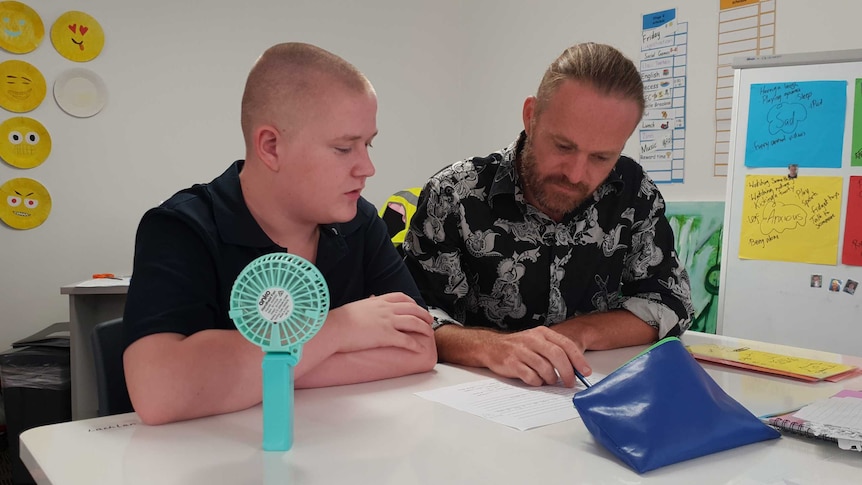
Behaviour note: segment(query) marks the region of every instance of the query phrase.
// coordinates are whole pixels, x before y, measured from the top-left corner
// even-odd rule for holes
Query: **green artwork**
[[[675,235],[675,246],[680,260],[687,270],[691,281],[692,300],[695,312],[694,320],[690,329],[702,332],[715,334],[717,321],[720,257],[722,228],[724,219],[724,202],[667,202],[666,215]]]

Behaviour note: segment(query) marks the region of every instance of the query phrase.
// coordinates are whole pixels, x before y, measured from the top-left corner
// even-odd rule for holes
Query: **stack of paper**
[[[716,345],[694,345],[686,347],[696,359],[728,365],[766,373],[780,375],[812,382],[823,380],[835,381],[856,375],[861,371],[855,366],[839,363],[816,360],[786,355],[753,350],[747,347],[735,348]]]

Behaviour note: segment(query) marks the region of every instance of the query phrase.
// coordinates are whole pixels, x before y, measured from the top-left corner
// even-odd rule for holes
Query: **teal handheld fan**
[[[294,393],[293,369],[301,357],[302,345],[314,336],[322,326],[329,311],[329,293],[325,279],[314,265],[301,257],[286,253],[273,253],[256,258],[241,271],[232,287],[229,315],[242,335],[265,352],[262,364],[263,414],[263,449],[267,451],[287,451],[293,445],[293,415]]]

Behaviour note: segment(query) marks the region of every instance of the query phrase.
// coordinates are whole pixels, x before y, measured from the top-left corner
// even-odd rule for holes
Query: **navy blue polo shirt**
[[[167,332],[189,335],[205,329],[235,329],[228,315],[231,288],[238,274],[253,260],[261,255],[286,251],[271,240],[252,217],[243,198],[239,177],[244,161],[236,161],[221,175],[208,184],[197,184],[176,194],[159,206],[146,212],[140,222],[136,236],[133,273],[125,307],[124,324],[127,345],[146,335]],[[332,309],[370,296],[402,291],[424,306],[415,283],[390,240],[386,226],[371,203],[360,197],[356,218],[349,222],[321,226],[316,265],[325,278],[329,289]]]

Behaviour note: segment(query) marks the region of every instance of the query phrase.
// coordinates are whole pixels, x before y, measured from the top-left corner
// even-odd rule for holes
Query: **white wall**
[[[486,0],[469,0],[461,3],[465,19],[464,73],[462,98],[464,134],[462,141],[463,156],[484,154],[509,144],[522,128],[521,111],[524,98],[534,94],[545,68],[568,46],[577,42],[592,41],[613,44],[636,62],[640,52],[641,15],[676,7],[678,21],[688,21],[687,124],[685,184],[661,185],[662,194],[669,200],[724,200],[726,178],[713,176],[714,112],[719,0],[698,0],[694,1],[616,0],[590,2],[574,0],[536,0],[529,2]],[[804,2],[793,0],[777,0],[776,33],[776,53],[785,53],[862,48],[857,21],[862,15],[862,3],[843,0],[825,0],[818,2]],[[634,136],[624,150],[636,159],[639,149]]]
[[[46,38],[35,52],[18,56],[0,50],[0,61],[15,57],[37,65],[49,83],[49,94],[41,106],[26,115],[41,121],[51,133],[54,148],[47,162],[32,170],[19,170],[0,162],[0,183],[17,176],[39,179],[52,194],[54,209],[43,226],[22,232],[0,226],[0,349],[52,322],[68,319],[67,297],[59,295],[60,286],[88,278],[94,272],[129,273],[135,228],[143,212],[182,187],[212,179],[243,152],[238,120],[241,91],[247,71],[262,50],[277,42],[296,40],[314,43],[345,57],[366,73],[379,92],[379,135],[372,153],[379,173],[369,181],[365,195],[378,206],[391,192],[409,185],[418,185],[444,164],[473,155],[484,155],[509,143],[519,133],[523,98],[534,93],[545,66],[569,44],[590,40],[612,43],[636,60],[639,49],[641,14],[676,7],[679,19],[689,21],[688,134],[685,184],[661,187],[668,200],[723,200],[725,179],[712,177],[713,112],[718,0],[675,3],[650,0],[581,1],[575,0],[483,0],[243,1],[211,0],[207,2],[84,0],[71,4],[47,0],[23,0],[41,15],[47,31],[59,14],[72,9],[87,11],[101,22],[106,34],[106,47],[98,58],[81,66],[59,56]],[[776,48],[779,53],[859,48],[854,28],[862,9],[856,2],[825,0],[819,3],[778,0]],[[52,102],[50,85],[61,71],[80,66],[98,72],[109,88],[109,102],[102,114],[81,120],[67,116]],[[15,115],[0,110],[2,119]]]
[[[272,44],[293,40],[309,42],[338,53],[359,67],[370,79],[379,93],[378,137],[371,152],[379,173],[368,182],[366,196],[376,204],[416,175],[418,166],[456,158],[459,150],[451,143],[441,142],[459,138],[460,124],[455,100],[460,92],[458,73],[461,29],[456,25],[458,2],[448,0],[424,1],[370,0],[352,2],[211,0],[206,2],[89,0],[71,4],[46,0],[24,0],[42,16],[47,32],[57,17],[69,9],[85,10],[100,22],[107,36],[102,55],[82,66],[62,58],[52,47],[49,35],[33,53],[16,56],[0,50],[0,61],[15,57],[39,67],[49,85],[49,95],[35,111],[25,114],[42,122],[52,135],[53,149],[47,161],[37,168],[23,171],[0,162],[0,183],[15,177],[31,177],[45,184],[53,199],[53,212],[42,226],[21,232],[0,224],[0,350],[51,322],[68,320],[68,298],[59,294],[60,286],[85,279],[95,272],[130,273],[135,229],[142,213],[178,190],[196,182],[210,181],[244,153],[239,123],[240,98],[248,71],[259,54]],[[104,111],[90,119],[75,119],[63,113],[52,100],[50,87],[60,71],[73,67],[86,67],[101,75],[109,89],[109,102]],[[0,110],[2,119],[16,115]]]

